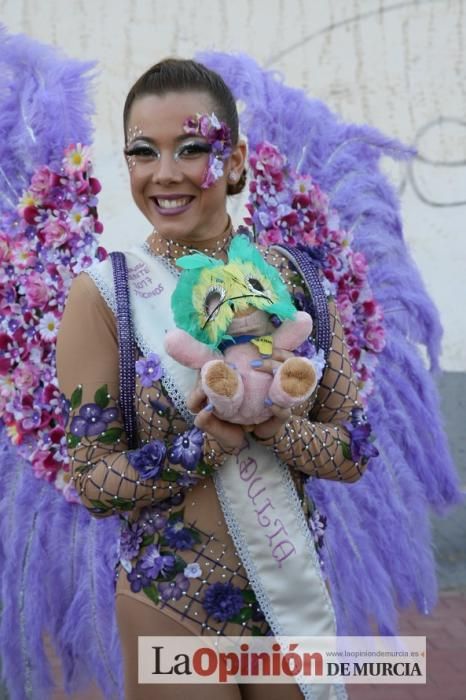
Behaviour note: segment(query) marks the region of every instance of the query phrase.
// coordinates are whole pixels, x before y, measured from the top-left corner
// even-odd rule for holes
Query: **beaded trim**
[[[294,264],[307,286],[309,290],[314,308],[314,312],[317,327],[316,332],[317,349],[324,349],[325,360],[327,360],[331,345],[330,319],[326,295],[316,267],[312,262],[309,256],[301,250],[282,244],[272,247],[283,253]]]
[[[125,431],[128,439],[130,449],[137,448],[136,418],[134,408],[134,402],[133,398],[135,386],[135,346],[133,329],[131,319],[128,280],[128,270],[125,255],[121,252],[110,252],[112,265],[117,311],[116,315],[118,330],[119,351],[120,403]]]

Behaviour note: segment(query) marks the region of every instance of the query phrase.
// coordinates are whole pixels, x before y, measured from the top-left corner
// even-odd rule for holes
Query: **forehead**
[[[207,93],[192,91],[194,92],[170,92],[164,95],[145,95],[138,98],[134,101],[129,114],[127,130],[138,126],[142,131],[144,136],[149,136],[155,140],[166,138],[175,137],[183,133],[183,124],[187,118],[199,113],[204,114],[213,112],[213,105],[211,96]]]

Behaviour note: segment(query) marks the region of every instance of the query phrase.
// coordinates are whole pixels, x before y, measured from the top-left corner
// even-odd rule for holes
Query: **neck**
[[[216,257],[220,259],[226,259],[226,253],[233,231],[232,223],[230,218],[227,214],[227,223],[223,230],[218,234],[202,239],[170,239],[162,236],[155,228],[147,241],[153,253],[160,256],[167,257],[174,260],[193,251],[198,251],[204,253],[209,256]]]

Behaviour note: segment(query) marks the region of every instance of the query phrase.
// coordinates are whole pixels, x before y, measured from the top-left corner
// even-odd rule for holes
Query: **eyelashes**
[[[198,155],[207,154],[211,152],[212,148],[210,144],[201,142],[183,144],[176,149],[174,153],[175,160],[181,157],[194,157]],[[136,145],[124,148],[124,154],[129,157],[152,158],[160,158],[160,152],[155,148],[148,145]]]

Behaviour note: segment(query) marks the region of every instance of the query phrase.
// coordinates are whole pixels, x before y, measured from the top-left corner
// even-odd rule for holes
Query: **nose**
[[[177,161],[173,157],[173,153],[162,153],[156,163],[152,178],[153,182],[164,184],[168,184],[174,182],[181,182],[183,178],[183,174]]]

